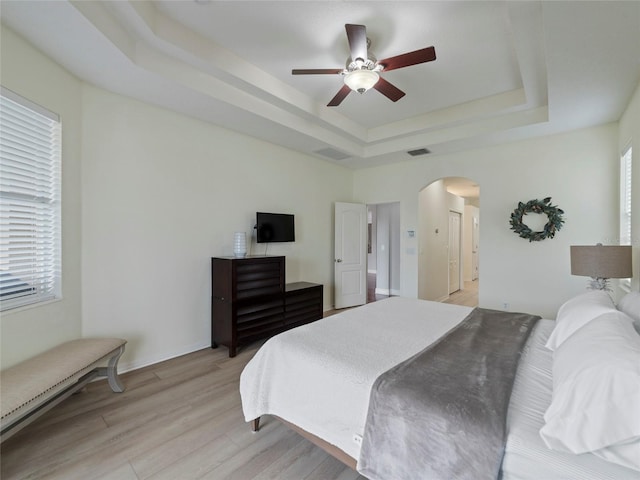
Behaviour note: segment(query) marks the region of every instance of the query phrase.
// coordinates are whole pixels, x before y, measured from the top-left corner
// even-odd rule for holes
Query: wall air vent
[[[429,150],[425,148],[422,148],[414,150],[408,151],[407,152],[408,154],[412,156],[416,156],[425,155],[431,153],[430,150]]]
[[[335,149],[331,148],[326,148],[313,152],[322,156],[335,160],[342,160],[346,159],[350,157],[350,155]]]

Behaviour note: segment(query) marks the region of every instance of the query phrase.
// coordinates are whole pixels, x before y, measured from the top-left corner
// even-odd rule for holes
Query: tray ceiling
[[[617,121],[640,79],[640,2],[536,2],[442,1],[378,2],[249,1],[223,2],[201,0],[195,1],[2,2],[2,21],[76,75],[92,84],[356,169],[413,158],[405,152],[426,147],[431,153],[419,158]],[[361,95],[353,91],[338,108],[325,107],[343,84],[338,75],[292,76],[292,68],[342,68],[349,54],[344,23],[366,24],[371,50],[379,59],[434,45],[438,57],[435,61],[387,72],[383,76],[407,94],[395,104],[373,89]]]

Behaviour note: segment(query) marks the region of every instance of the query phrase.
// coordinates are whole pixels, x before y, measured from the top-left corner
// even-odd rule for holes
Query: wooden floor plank
[[[141,475],[140,479],[159,480],[173,480],[177,479],[194,480],[201,478],[216,467],[224,463],[227,459],[233,457],[243,448],[229,441],[224,435],[220,436],[206,443],[197,445],[192,445],[189,453],[184,455],[179,459],[166,466],[160,470],[147,477]]]
[[[326,457],[311,473],[304,478],[304,480],[366,480],[365,477],[358,475],[358,473],[345,467],[343,463],[332,457]]]
[[[107,472],[100,476],[100,480],[139,480],[139,478],[129,462],[126,462],[109,472]]]
[[[299,442],[292,448],[287,451],[270,465],[254,476],[254,480],[278,480],[282,478],[303,479],[309,476],[326,458],[326,454],[310,442],[306,440]]]
[[[147,478],[165,469],[169,469],[171,465],[187,457],[200,446],[208,444],[218,440],[222,437],[224,442],[231,443],[225,433],[228,429],[233,428],[236,424],[244,422],[240,413],[236,408],[205,420],[199,425],[158,445],[143,452],[136,456],[131,456],[131,464],[140,478]]]
[[[275,426],[271,429],[266,429],[254,435],[255,439],[252,443],[245,445],[234,455],[217,467],[201,477],[202,479],[215,480],[241,480],[252,479],[286,452],[304,439],[282,424]]]

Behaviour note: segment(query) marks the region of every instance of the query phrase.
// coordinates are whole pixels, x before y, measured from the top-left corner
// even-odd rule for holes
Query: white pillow
[[[633,319],[635,329],[640,333],[640,292],[630,292],[623,297],[618,303],[617,308],[623,312],[627,315]]]
[[[553,364],[553,390],[552,401],[544,416],[545,422],[540,434],[546,445],[554,450],[579,454],[589,452],[611,461],[640,470],[640,455],[629,454],[629,449],[640,452],[640,336],[636,333],[628,316],[621,312],[616,311],[599,316],[572,334],[554,353]],[[615,452],[614,446],[620,446],[620,452]],[[635,458],[635,463],[628,465]]]
[[[592,290],[585,293],[575,296],[563,304],[559,309],[556,320],[556,325],[545,346],[552,351],[557,348],[576,331],[595,318],[605,313],[616,311],[616,307],[608,293],[602,290]]]
[[[608,447],[592,452],[595,455],[607,461],[614,463],[636,470],[640,471],[640,440],[635,440],[633,441]]]

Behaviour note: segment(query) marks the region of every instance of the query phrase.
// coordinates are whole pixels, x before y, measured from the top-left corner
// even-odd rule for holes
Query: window
[[[632,148],[628,147],[621,157],[620,168],[620,245],[631,245],[631,194],[632,152]],[[626,287],[630,292],[630,279],[624,279],[621,284],[624,288]]]
[[[61,297],[60,210],[61,126],[58,116],[0,86],[0,310],[5,310]]]

